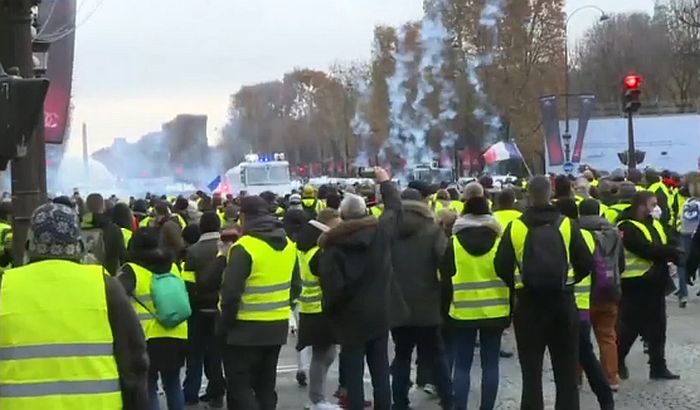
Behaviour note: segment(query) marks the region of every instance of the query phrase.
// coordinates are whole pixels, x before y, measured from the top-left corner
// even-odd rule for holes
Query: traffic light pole
[[[631,170],[636,168],[636,153],[634,137],[633,114],[632,110],[628,110],[627,115],[628,113],[628,169]]]
[[[42,203],[41,168],[46,166],[45,160],[44,141],[34,139],[27,147],[28,151],[25,157],[11,162],[13,218],[13,249],[15,264],[20,265],[24,260],[24,254],[31,216],[34,210]],[[32,53],[31,16],[31,7],[37,4],[37,0],[0,0],[0,62],[5,68],[18,67],[23,78],[30,78],[34,77]]]

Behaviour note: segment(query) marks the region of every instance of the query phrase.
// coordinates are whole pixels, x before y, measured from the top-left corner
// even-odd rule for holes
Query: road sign
[[[563,164],[563,168],[564,172],[568,174],[572,174],[574,172],[575,166],[572,162],[567,162]]]

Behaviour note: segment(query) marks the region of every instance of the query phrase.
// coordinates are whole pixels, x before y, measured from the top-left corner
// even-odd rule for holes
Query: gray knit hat
[[[31,218],[28,250],[31,257],[65,258],[76,259],[82,255],[81,232],[78,215],[73,209],[61,204],[49,203],[36,208]]]

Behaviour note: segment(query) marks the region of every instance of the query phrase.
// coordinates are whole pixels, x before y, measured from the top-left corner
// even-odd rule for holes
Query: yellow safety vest
[[[522,275],[521,268],[524,256],[524,246],[528,231],[528,228],[521,219],[514,219],[511,224],[511,239],[515,256],[517,263],[517,268],[518,272],[515,276],[515,288],[520,289],[524,287],[522,280]],[[571,240],[571,219],[564,217],[559,227],[560,232],[564,241],[567,263],[570,264],[570,256],[569,252]],[[569,270],[567,284],[574,284],[574,274],[573,270]]]
[[[612,205],[605,210],[604,217],[612,224],[616,224],[619,217],[623,212],[631,207],[632,204],[622,203],[620,204],[616,204]]]
[[[626,257],[625,270],[621,275],[621,279],[626,279],[642,277],[647,273],[652,266],[653,262],[642,258],[631,252],[625,249],[625,259]],[[630,219],[619,222],[618,227],[625,223],[630,223],[642,232],[646,240],[651,244],[653,240],[651,233],[644,224],[635,220]],[[667,244],[667,238],[662,224],[658,221],[654,219],[653,225],[659,236],[663,245]]]
[[[494,265],[494,260],[500,240],[496,241],[489,252],[480,256],[471,255],[462,247],[457,238],[453,237],[453,244],[456,272],[452,278],[453,292],[453,300],[450,305],[449,314],[452,319],[459,320],[482,320],[508,317],[510,313],[510,292],[506,284],[497,276]]]
[[[291,317],[290,296],[292,273],[297,260],[296,245],[288,238],[286,247],[279,252],[262,240],[245,234],[237,241],[235,246],[242,246],[250,256],[252,261],[251,272],[246,281],[244,294],[243,294],[237,316],[237,320],[250,321],[278,321],[287,320]]]
[[[459,215],[463,214],[465,203],[459,200],[454,200],[450,202],[449,207],[450,210],[455,212]]]
[[[123,236],[125,248],[126,247],[128,248],[129,243],[133,235],[133,233],[131,230],[124,228],[120,228]]]
[[[648,189],[649,192],[655,193],[660,189],[667,198],[667,205],[670,211],[673,207],[674,197],[669,189],[661,180],[652,184]]]
[[[592,281],[592,275],[588,274],[582,281],[575,285],[574,289],[575,295],[576,305],[579,310],[590,310],[590,305]],[[585,242],[592,255],[595,251],[595,238],[591,232],[582,229],[581,232]]]
[[[315,198],[306,198],[301,200],[305,210],[308,209],[312,209],[317,213],[318,213],[325,208],[325,207],[322,201]]]
[[[682,227],[683,217],[683,211],[685,204],[689,198],[683,195],[679,191],[675,194],[673,215],[674,217],[674,225],[676,231],[680,232]]]
[[[317,246],[306,252],[299,251],[298,255],[301,271],[301,277],[303,286],[300,300],[300,313],[307,314],[316,314],[322,312],[322,291],[318,279],[311,271],[310,262],[317,253],[321,249]]]
[[[507,209],[502,210],[494,211],[493,215],[504,229],[514,220],[520,218],[523,213],[517,210]]]
[[[377,205],[370,207],[370,211],[372,215],[378,218],[382,216],[384,211],[383,206]]]
[[[100,266],[79,264],[61,260],[45,260],[4,272],[0,294],[0,393],[0,409],[8,410],[50,409],[55,410],[96,409],[122,409],[121,390],[117,365],[114,357],[112,332],[109,321],[103,270]]]
[[[593,187],[598,187],[599,185],[599,180],[595,179],[591,181],[590,182],[590,186]]]
[[[141,228],[145,228],[149,227],[150,224],[153,219],[154,218],[150,216],[146,216],[139,224],[140,229]]]
[[[142,326],[147,340],[158,338],[171,338],[187,340],[187,321],[185,321],[174,328],[170,329],[166,328],[160,324],[152,314],[156,312],[156,308],[153,302],[151,292],[151,288],[153,273],[150,271],[134,263],[128,263],[134,272],[136,279],[136,286],[132,300],[132,305],[136,311],[138,317]],[[172,266],[173,274],[179,275],[179,270],[174,266]],[[137,302],[134,298],[137,298],[141,303]],[[147,306],[148,311],[143,305]]]

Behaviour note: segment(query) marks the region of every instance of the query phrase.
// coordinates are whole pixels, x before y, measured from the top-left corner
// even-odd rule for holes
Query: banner
[[[545,145],[548,157],[548,162],[550,166],[562,165],[565,160],[560,134],[558,105],[556,96],[546,96],[540,98],[541,106],[543,130],[544,131]]]
[[[44,107],[45,115],[45,143],[62,144],[70,125],[70,112],[75,40],[76,0],[43,0],[39,7],[40,38],[52,39],[56,36],[61,37],[52,42],[49,52],[46,77],[51,81]]]
[[[590,121],[596,100],[595,95],[582,95],[578,98],[581,104],[579,114],[578,127],[575,144],[572,157],[572,162],[576,163],[580,163],[581,159],[583,146],[589,121]]]

